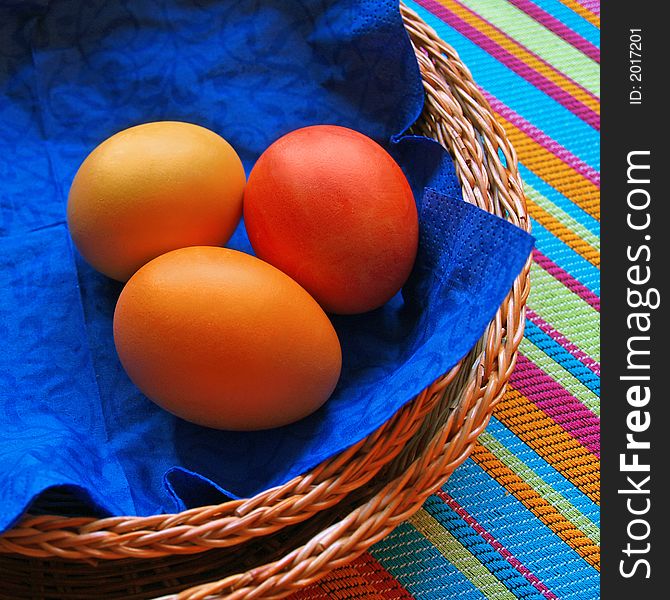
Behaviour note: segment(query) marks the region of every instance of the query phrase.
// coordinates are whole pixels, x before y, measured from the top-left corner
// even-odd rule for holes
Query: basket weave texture
[[[292,481],[248,499],[193,509],[176,514],[146,517],[70,518],[54,515],[27,516],[0,538],[0,598],[99,598],[200,600],[206,598],[225,598],[229,600],[278,599],[319,579],[331,570],[349,562],[413,514],[469,455],[478,435],[483,431],[512,371],[524,329],[524,309],[529,290],[529,261],[478,344],[460,363],[416,397],[375,432],[351,448]],[[418,59],[426,95],[425,108],[413,131],[436,139],[451,151],[465,200],[506,219],[525,230],[530,228],[515,152],[458,55],[412,11],[401,5],[401,13]]]

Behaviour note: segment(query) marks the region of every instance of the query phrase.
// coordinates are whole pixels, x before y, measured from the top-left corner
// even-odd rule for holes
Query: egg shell
[[[415,260],[418,243],[418,215],[411,188],[399,166],[381,146],[361,133],[339,126],[319,125],[293,131],[272,144],[261,156],[252,170],[244,194],[244,221],[255,254],[293,277],[328,311],[345,314],[365,312],[383,305],[400,289],[409,276]]]
[[[236,152],[224,138],[205,128],[185,122],[164,121],[143,124],[121,131],[103,142],[88,155],[75,175],[69,194],[67,212],[68,224],[74,243],[83,256],[94,268],[115,279],[125,281],[146,262],[170,250],[192,245],[222,245],[230,238],[241,218],[243,189],[246,181],[244,169]]]
[[[189,421],[213,428],[233,430],[257,430],[281,426],[305,417],[320,407],[332,393],[339,378],[342,356],[337,334],[325,313],[311,296],[287,275],[253,256],[229,249],[212,247],[189,247],[167,253],[146,264],[129,280],[119,297],[114,316],[114,339],[119,357],[130,378],[145,395],[165,409]]]

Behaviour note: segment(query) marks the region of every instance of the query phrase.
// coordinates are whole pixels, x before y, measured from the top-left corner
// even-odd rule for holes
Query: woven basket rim
[[[372,479],[400,453],[457,378],[465,379],[459,391],[460,401],[444,428],[429,440],[440,461],[438,470],[427,464],[422,470],[431,477],[415,494],[412,506],[417,510],[424,498],[454,470],[469,454],[478,434],[484,429],[514,365],[516,350],[523,335],[524,310],[529,288],[529,261],[482,338],[475,364],[467,373],[460,373],[466,357],[397,412],[388,422],[356,445],[295,479],[251,498],[191,509],[183,512],[142,517],[113,517],[101,519],[52,515],[27,516],[0,537],[0,553],[43,558],[57,557],[80,561],[127,558],[144,559],[201,552],[211,548],[233,546],[305,520],[333,506]],[[426,91],[424,122],[416,131],[432,136],[450,150],[462,185],[464,199],[506,219],[527,231],[531,230],[514,149],[456,52],[413,12],[401,3],[402,18],[415,49]],[[235,588],[230,598],[244,598],[248,573],[183,591],[178,598],[193,600]],[[326,572],[323,564],[321,570],[291,580],[282,574],[286,589],[296,589],[296,582],[314,581]],[[264,581],[271,581],[280,571],[266,564]],[[347,561],[363,551],[358,546],[347,549]],[[275,591],[268,598],[283,597],[284,593],[275,581]],[[339,532],[358,522],[352,516],[352,523],[340,524]],[[440,455],[440,446],[451,450]],[[394,527],[400,521],[390,519]]]

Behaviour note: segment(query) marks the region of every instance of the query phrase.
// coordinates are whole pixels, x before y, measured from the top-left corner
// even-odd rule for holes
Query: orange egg
[[[115,279],[125,281],[146,262],[170,250],[193,245],[221,245],[228,241],[241,217],[245,173],[239,157],[227,141],[208,129],[190,123],[165,121],[149,123],[130,128],[114,135],[96,147],[80,166],[70,189],[67,211],[68,224],[74,243],[83,256],[94,268]]]
[[[249,238],[256,254],[294,278],[328,311],[345,314],[364,312],[378,307],[390,299],[403,285],[412,270],[418,246],[418,216],[411,189],[401,169],[387,152],[374,141],[360,133],[343,127],[321,125],[296,130],[279,139],[262,154],[251,172],[244,196],[244,218]]]
[[[280,426],[297,420],[315,411],[328,399],[338,381],[341,365],[341,351],[337,335],[325,313],[306,291],[281,271],[254,257],[234,250],[212,247],[189,247],[167,253],[146,264],[128,281],[119,298],[114,317],[114,338],[119,357],[130,378],[144,394],[165,409],[189,421],[210,427],[233,430],[255,430]]]

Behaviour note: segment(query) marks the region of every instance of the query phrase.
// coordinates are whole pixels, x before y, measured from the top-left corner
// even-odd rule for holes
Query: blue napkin
[[[237,2],[145,0],[119,2],[72,0],[0,1],[0,335],[0,531],[12,525],[24,510],[147,515],[249,495],[286,481],[363,438],[462,357],[480,337],[528,256],[533,240],[522,231],[462,201],[451,158],[436,144],[423,138],[401,135],[420,114],[423,98],[419,72],[395,3],[372,0],[242,0]],[[121,286],[92,270],[73,249],[64,222],[67,193],[75,171],[88,152],[108,135],[135,124],[165,118],[202,124],[225,136],[238,150],[248,172],[259,154],[273,141],[295,127],[331,122],[357,129],[386,145],[410,178],[420,213],[420,248],[415,268],[404,290],[381,309],[364,315],[334,318],[345,356],[342,377],[333,396],[320,411],[296,424],[266,432],[230,433],[194,426],[163,411],[138,392],[121,368],[112,341],[112,314]],[[242,225],[229,245],[251,251]]]

